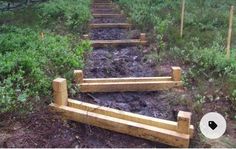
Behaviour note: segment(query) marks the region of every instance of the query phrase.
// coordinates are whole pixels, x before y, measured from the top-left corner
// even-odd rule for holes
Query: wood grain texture
[[[85,83],[79,84],[80,86],[80,91],[83,92],[119,92],[138,91],[150,91],[165,90],[182,85],[182,82],[180,81],[151,81],[149,82],[117,82],[99,83]]]
[[[172,77],[129,77],[125,78],[89,78],[83,79],[83,83],[107,83],[111,82],[109,83],[116,82],[144,82],[159,81],[172,81]]]
[[[53,89],[54,103],[56,103],[58,105],[67,105],[68,98],[67,85],[66,79],[62,78],[58,78],[54,80],[53,81]]]
[[[58,106],[54,104],[49,105],[60,113],[65,117],[71,120],[99,127],[113,131],[130,135],[137,137],[143,138],[149,140],[159,142],[173,146],[178,147],[188,147],[189,145],[190,136],[185,134],[183,134],[173,131],[168,130],[139,123],[112,117],[87,111],[74,108],[66,106]]]
[[[71,107],[78,109],[84,110],[89,112],[93,112],[95,113],[113,117],[131,121],[139,123],[148,125],[165,129],[173,131],[179,131],[178,128],[178,124],[180,125],[179,123],[167,120],[160,119],[146,116],[123,111],[111,108],[101,106],[84,102],[78,101],[79,100],[68,99],[68,106]],[[187,134],[189,134],[192,138],[194,130],[194,128],[192,124],[191,126],[190,124],[188,133],[184,133]]]
[[[143,45],[147,44],[147,41],[142,41],[139,39],[127,39],[123,40],[91,40],[91,43],[93,47],[106,47],[111,46],[113,47],[118,46],[133,45]]]

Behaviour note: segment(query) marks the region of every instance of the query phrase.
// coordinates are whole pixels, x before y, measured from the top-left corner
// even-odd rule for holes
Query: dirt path
[[[148,47],[136,46],[125,46],[127,47],[105,48],[96,48],[88,55],[84,71],[85,77],[90,78],[124,77],[146,77],[168,75],[170,74],[170,66],[166,71],[162,72],[159,71],[157,65],[146,57],[144,53]],[[176,120],[175,106],[171,104],[170,100],[175,100],[172,98],[166,99],[171,96],[166,95],[166,92],[128,92],[124,93],[107,93],[85,94],[78,94],[77,99],[80,100],[91,103],[114,108],[126,111],[140,114],[155,117],[171,120]],[[88,142],[93,141],[96,145],[88,147],[103,147],[105,139],[112,144],[112,147],[169,147],[162,144],[151,142],[141,139],[108,131],[93,127],[93,136],[88,137]],[[136,30],[132,30],[114,28],[110,29],[90,29],[90,35],[92,40],[100,40],[131,39],[139,38],[140,32]],[[115,22],[122,23],[128,21],[124,18],[96,18],[90,22],[100,23]],[[186,107],[177,107],[178,110],[186,110]],[[108,11],[100,11],[96,13],[106,14]],[[94,138],[94,135],[103,136],[103,137]]]
[[[179,110],[188,111],[192,112],[192,123],[195,127],[195,135],[193,139],[191,139],[190,147],[208,147],[215,146],[216,143],[200,139],[198,127],[199,122],[204,113],[208,111],[214,111],[220,105],[216,102],[210,102],[203,105],[201,110],[197,111],[196,105],[194,99],[193,99],[191,90],[181,89],[180,90],[176,90],[152,92],[140,92],[118,93],[106,93],[84,94],[78,94],[77,99],[99,105],[149,116],[176,121],[176,115]],[[90,78],[124,77],[139,77],[162,76],[170,75],[171,70],[171,66],[177,65],[169,59],[158,64],[151,60],[147,56],[148,52],[152,45],[144,47],[140,46],[131,46],[112,48],[96,48],[89,54],[86,60],[86,65],[84,71],[85,77]],[[89,138],[86,133],[88,143],[91,141],[94,146],[88,146],[91,147],[103,147],[104,141],[109,142],[111,146],[107,147],[169,147],[167,146],[156,142],[152,142],[121,134],[93,127],[93,135],[98,136],[104,136],[95,138],[91,136]],[[112,28],[113,29],[94,29],[90,30],[91,40],[100,40],[107,39],[105,40],[122,39],[135,39],[139,38],[140,32],[137,30],[132,30]],[[92,23],[123,23],[129,21],[125,18],[96,18],[90,21]],[[222,147],[232,147],[232,135],[235,131],[230,124],[227,130],[227,134],[231,136],[218,140]],[[110,11],[97,11],[97,13],[101,13],[104,14],[112,12]],[[225,106],[229,104],[224,101]],[[184,71],[188,69],[183,67]],[[227,145],[231,143],[231,146]],[[223,140],[228,140],[227,142]]]

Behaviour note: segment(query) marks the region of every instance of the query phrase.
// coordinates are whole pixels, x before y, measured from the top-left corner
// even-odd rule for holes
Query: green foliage
[[[52,24],[50,25],[54,26],[58,24],[58,22],[63,23],[72,29],[75,29],[79,31],[82,31],[88,27],[86,25],[91,18],[90,7],[89,8],[91,1],[89,0],[49,0],[48,2],[40,4],[37,8],[43,24],[47,25]]]
[[[228,23],[229,9],[231,5],[236,5],[235,0],[206,0],[186,1],[185,9],[186,7],[184,22],[184,37],[180,39],[180,24],[181,4],[181,0],[176,1],[170,0],[117,0],[126,11],[134,23],[137,23],[139,27],[142,31],[150,31],[155,39],[158,48],[168,54],[177,61],[183,63],[189,67],[190,67],[185,79],[188,81],[192,79],[200,79],[205,77],[217,79],[219,77],[223,77],[225,82],[223,86],[228,89],[227,95],[231,96],[233,98],[235,95],[235,89],[236,87],[232,81],[236,73],[236,62],[235,58],[236,56],[235,43],[232,44],[233,46],[230,60],[227,60],[225,54],[225,47],[228,28]],[[233,31],[233,36],[236,32],[236,29],[234,24]],[[236,23],[236,18],[234,22]]]
[[[23,103],[27,100],[35,100],[50,94],[51,86],[51,82],[56,76],[67,77],[71,77],[73,69],[79,69],[83,67],[83,63],[84,59],[83,57],[85,50],[90,50],[90,44],[86,41],[80,41],[78,45],[71,47],[71,38],[46,33],[44,39],[41,39],[38,33],[30,29],[23,29],[11,26],[2,26],[0,29],[0,76],[0,108],[1,112],[12,110],[18,103]]]

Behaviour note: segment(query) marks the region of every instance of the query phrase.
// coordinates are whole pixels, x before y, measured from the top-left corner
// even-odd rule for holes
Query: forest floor
[[[26,117],[21,117],[14,115],[7,115],[1,116],[0,127],[0,147],[90,147],[88,148],[97,147],[130,147],[134,148],[138,147],[142,148],[151,147],[170,147],[166,145],[126,135],[79,123],[70,121],[64,121],[60,119],[59,114],[51,113],[47,107],[43,106],[39,106],[37,111]],[[217,111],[221,113],[226,113],[230,114],[231,105],[226,100],[213,101],[215,102],[208,101],[196,111],[195,102],[192,96],[193,92],[183,86],[182,88],[172,89],[167,91],[147,92],[110,93],[98,93],[84,94],[78,93],[74,99],[126,111],[154,117],[176,121],[177,113],[180,110],[192,112],[192,123],[195,127],[195,133],[194,137],[191,141],[190,147],[236,147],[236,123],[226,117],[228,126],[225,135],[219,139],[211,141],[203,139],[200,134],[198,125],[201,118],[205,113],[212,111]],[[157,63],[148,57],[154,52],[152,51],[154,44],[151,43],[146,46],[129,46],[113,48],[95,48],[92,52],[87,54],[84,72],[87,78],[127,77],[138,77],[165,76],[171,74],[171,66],[177,66],[176,62],[172,61],[171,58],[167,58],[161,62]],[[101,40],[102,39],[132,39],[139,38],[140,32],[134,29],[133,30],[119,29],[90,29],[91,39]],[[110,18],[106,19],[103,18],[90,20],[94,23],[126,22],[126,18]],[[184,74],[188,69],[181,65]],[[109,13],[106,11],[100,11],[100,13]]]

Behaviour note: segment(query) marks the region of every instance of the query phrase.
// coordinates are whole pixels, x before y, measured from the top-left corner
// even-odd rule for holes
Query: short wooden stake
[[[181,39],[183,35],[184,19],[185,7],[185,0],[182,0],[182,4],[181,17],[181,23],[180,34]]]
[[[140,33],[140,40],[142,41],[146,41],[146,34],[144,33]]]
[[[42,32],[40,33],[41,39],[44,39],[44,32]]]
[[[124,15],[125,14],[123,10],[121,10],[121,14]]]
[[[179,133],[190,134],[190,130],[189,127],[190,129],[191,117],[191,113],[189,112],[179,111],[177,118],[177,130]]]
[[[175,81],[180,81],[181,79],[181,68],[179,67],[172,67],[172,80]]]
[[[76,84],[84,82],[83,81],[83,71],[81,70],[74,70],[75,82]]]
[[[68,102],[68,98],[67,85],[66,79],[62,78],[58,78],[54,80],[53,81],[53,88],[54,102],[55,104],[60,106],[62,105],[66,106]]]
[[[234,10],[234,6],[231,6],[230,10],[229,23],[229,27],[228,34],[227,43],[226,54],[226,58],[229,59],[230,59],[230,51],[231,45],[232,31],[233,17]]]
[[[84,36],[83,34],[83,39],[88,40],[89,40],[89,36],[90,35],[86,34]]]

